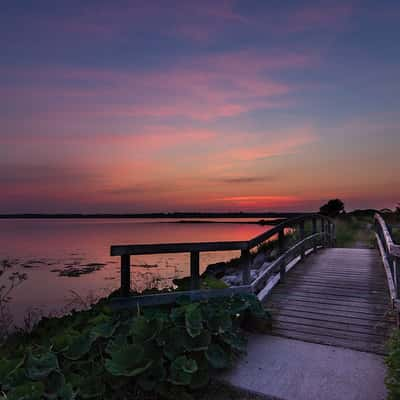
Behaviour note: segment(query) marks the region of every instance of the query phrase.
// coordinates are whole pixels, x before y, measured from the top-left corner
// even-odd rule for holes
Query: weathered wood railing
[[[111,246],[111,256],[121,256],[121,281],[120,298],[115,298],[114,303],[122,307],[137,304],[147,305],[152,304],[162,304],[174,302],[177,297],[188,294],[193,300],[212,297],[224,296],[241,292],[254,293],[263,297],[266,293],[264,289],[272,279],[272,285],[279,281],[284,279],[286,273],[296,259],[301,260],[312,251],[316,251],[318,247],[324,247],[333,246],[335,241],[335,226],[331,219],[319,214],[306,214],[285,221],[252,239],[247,241],[204,242],[194,243],[148,244],[124,245],[117,245]],[[169,253],[190,253],[190,265],[191,291],[138,296],[129,296],[131,288],[131,255],[168,254]],[[219,290],[200,290],[200,252],[227,251],[237,250],[241,252],[242,285]],[[278,240],[278,257],[270,264],[265,263],[260,269],[258,277],[252,282],[250,273],[252,262],[251,250],[263,243],[272,239],[277,236]],[[299,241],[290,248],[286,248],[286,232],[298,228]],[[305,227],[308,222],[311,231],[307,237]]]
[[[389,289],[393,307],[400,311],[400,245],[394,243],[390,229],[381,215],[377,213],[375,216],[375,229],[378,246],[381,254],[387,277]]]

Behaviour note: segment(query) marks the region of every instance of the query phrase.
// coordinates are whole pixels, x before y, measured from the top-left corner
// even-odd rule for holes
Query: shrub
[[[385,359],[385,362],[387,366],[387,373],[385,381],[386,386],[388,390],[388,400],[396,400],[400,399],[400,330],[397,330],[392,336],[388,343],[388,350],[389,352]]]
[[[320,213],[322,214],[333,218],[344,212],[344,203],[339,199],[332,199],[334,200],[330,200],[320,208]]]
[[[192,303],[188,298],[181,297],[175,306],[146,308],[133,311],[112,312],[103,301],[88,311],[73,312],[69,317],[43,319],[30,334],[12,335],[0,350],[0,389],[4,394],[0,399],[18,400],[29,399],[105,399],[142,398],[147,392],[168,399],[174,399],[179,396],[183,399],[190,398],[189,393],[206,385],[212,371],[231,367],[239,355],[245,351],[246,340],[240,327],[248,320],[260,319],[269,322],[269,314],[265,312],[254,295],[236,295],[232,297]]]

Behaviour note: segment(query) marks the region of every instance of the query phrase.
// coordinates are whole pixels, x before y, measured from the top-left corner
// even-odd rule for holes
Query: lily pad
[[[162,328],[162,321],[155,319],[148,320],[143,317],[137,317],[133,322],[132,326],[130,331],[134,338],[134,342],[142,343],[153,340],[158,334]]]
[[[92,345],[96,338],[95,336],[88,333],[79,336],[75,338],[71,343],[67,349],[63,354],[65,358],[72,360],[77,360],[81,358],[85,355],[90,351]]]
[[[40,400],[44,392],[44,386],[42,382],[28,382],[24,384],[16,387],[11,390],[7,395],[7,400]]]
[[[227,368],[231,365],[231,361],[229,355],[220,345],[214,343],[209,346],[209,348],[205,354],[207,359],[212,367],[216,369],[223,369]]]
[[[198,370],[198,367],[196,361],[192,359],[185,356],[180,356],[171,364],[170,375],[170,379],[173,384],[178,385],[190,385],[192,379],[192,375]]]
[[[138,375],[146,371],[152,365],[153,361],[145,359],[144,351],[143,347],[139,346],[133,344],[125,346],[119,350],[111,353],[111,359],[107,359],[105,362],[105,367],[108,372],[115,376],[130,376],[130,377]]]
[[[37,356],[30,354],[28,356],[25,367],[27,376],[33,380],[40,380],[47,377],[51,372],[59,370],[59,366],[57,356],[53,353],[50,352]]]
[[[186,306],[185,315],[185,323],[186,329],[188,333],[191,337],[195,337],[201,334],[203,328],[202,315],[199,304],[191,304]]]

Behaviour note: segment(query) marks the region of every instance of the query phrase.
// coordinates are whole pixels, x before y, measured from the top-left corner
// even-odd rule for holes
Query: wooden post
[[[199,262],[199,252],[197,251],[192,251],[190,254],[190,262],[191,290],[196,290],[200,289],[200,283]]]
[[[251,261],[250,252],[248,249],[241,251],[242,267],[242,281],[243,285],[247,285],[250,284],[251,277],[250,274]]]
[[[325,230],[325,221],[322,217],[321,219],[321,231],[322,237],[322,241],[321,245],[325,247],[326,243]]]
[[[280,255],[284,253],[285,251],[285,238],[284,229],[282,229],[278,234],[278,254]]]
[[[129,296],[130,292],[130,282],[131,278],[130,271],[130,255],[122,255],[121,258],[121,295],[124,296]]]
[[[285,282],[286,268],[286,260],[282,260],[282,262],[280,266],[280,282],[283,283]],[[284,258],[286,258],[285,256]]]
[[[335,247],[336,245],[336,226],[334,221],[331,225],[331,247]]]
[[[305,220],[301,221],[299,225],[300,233],[300,241],[304,240],[305,236],[305,223],[304,221]],[[302,245],[301,246],[301,250],[300,255],[302,261],[305,257],[305,248],[304,244]]]
[[[312,233],[315,234],[317,233],[317,220],[318,219],[314,218],[312,220]],[[316,252],[318,247],[318,241],[315,237],[313,240],[313,248],[314,252]]]

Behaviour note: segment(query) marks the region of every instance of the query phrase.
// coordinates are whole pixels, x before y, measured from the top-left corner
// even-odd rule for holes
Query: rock
[[[228,267],[228,264],[224,262],[221,262],[217,263],[208,265],[206,269],[202,275],[209,275],[213,276],[217,278],[220,278],[224,276]]]
[[[242,277],[240,272],[240,275],[227,275],[222,278],[223,281],[229,286],[238,286],[242,284]]]
[[[265,253],[261,252],[254,257],[253,262],[252,264],[253,268],[257,268],[261,267],[261,266],[264,262],[266,257]]]

